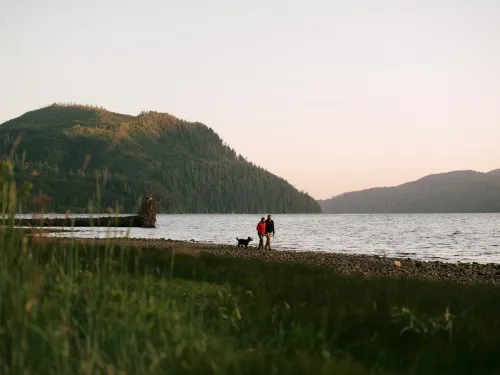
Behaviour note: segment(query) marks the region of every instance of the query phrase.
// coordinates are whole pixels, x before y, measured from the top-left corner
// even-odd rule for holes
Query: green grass
[[[500,338],[500,289],[492,286],[426,282],[417,280],[367,279],[337,275],[328,270],[292,264],[263,262],[205,255],[197,256],[174,254],[171,250],[100,247],[76,243],[70,244],[33,242],[21,232],[6,231],[0,237],[0,374],[312,374],[500,374],[499,342]]]

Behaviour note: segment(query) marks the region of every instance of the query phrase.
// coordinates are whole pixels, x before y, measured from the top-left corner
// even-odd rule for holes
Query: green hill
[[[342,194],[331,199],[318,201],[324,213],[447,213],[500,212],[500,170],[495,170],[488,173],[484,173],[473,171],[457,171],[426,176],[416,181],[410,182],[394,187],[375,188]]]
[[[247,161],[224,143],[214,131],[201,123],[184,121],[165,113],[144,112],[137,116],[114,113],[98,107],[56,104],[30,112],[0,125],[0,152],[7,158],[14,144],[15,152],[13,158],[17,177],[22,174],[22,155],[25,151],[24,175],[34,186],[33,193],[47,195],[52,199],[45,209],[58,212],[88,212],[88,202],[102,201],[102,211],[119,203],[121,212],[133,211],[139,197],[152,191],[157,195],[160,211],[172,213],[307,213],[320,212],[320,207],[312,197],[297,190],[284,180]],[[33,210],[33,199],[26,209]],[[22,138],[16,147],[16,140],[20,134]]]

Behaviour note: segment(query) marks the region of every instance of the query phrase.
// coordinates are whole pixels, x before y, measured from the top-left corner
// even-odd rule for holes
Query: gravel
[[[322,252],[312,251],[301,251],[257,250],[256,248],[238,249],[234,246],[204,243],[157,239],[135,239],[131,238],[95,239],[76,239],[70,239],[88,243],[104,243],[108,241],[114,244],[146,248],[171,249],[187,254],[221,256],[248,259],[256,259],[264,261],[298,263],[330,269],[337,273],[349,275],[361,275],[369,278],[376,277],[407,278],[475,284],[500,284],[500,264],[456,263],[433,261],[419,261],[408,258],[390,258],[381,256]],[[55,239],[62,242],[69,239]]]

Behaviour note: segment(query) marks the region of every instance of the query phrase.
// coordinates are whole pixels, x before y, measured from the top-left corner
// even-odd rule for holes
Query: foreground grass
[[[78,243],[42,243],[27,238],[21,233],[8,232],[1,233],[0,294],[0,374],[385,374],[500,374],[500,359],[498,355],[500,340],[500,289],[493,286],[427,282],[417,280],[369,279],[337,275],[328,270],[300,265],[264,262],[198,254],[184,254],[166,249],[140,249],[108,246],[90,246]]]

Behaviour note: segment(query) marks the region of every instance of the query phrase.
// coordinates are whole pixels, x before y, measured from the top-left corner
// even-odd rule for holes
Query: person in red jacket
[[[259,243],[258,250],[263,250],[264,248],[263,238],[265,237],[266,233],[266,227],[265,218],[263,217],[259,223],[258,223],[256,228],[259,239]]]

